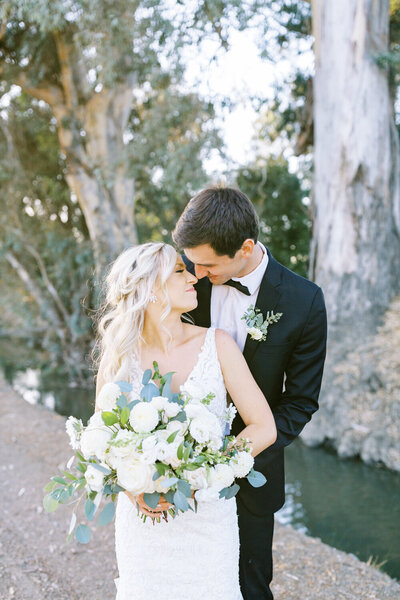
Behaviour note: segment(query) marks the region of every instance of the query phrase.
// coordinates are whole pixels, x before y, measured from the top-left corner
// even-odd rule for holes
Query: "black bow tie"
[[[252,295],[250,293],[250,292],[247,287],[241,284],[240,282],[230,279],[223,284],[234,288],[238,290],[244,294],[248,296]]]

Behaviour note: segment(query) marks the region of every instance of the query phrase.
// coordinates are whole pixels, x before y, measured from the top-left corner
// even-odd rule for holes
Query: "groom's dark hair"
[[[257,214],[252,204],[245,194],[236,188],[215,186],[204,189],[191,199],[180,217],[172,234],[174,242],[181,249],[192,248],[205,244],[209,244],[218,256],[227,255],[232,258],[241,247],[245,239],[252,239],[257,242],[259,231],[259,223]]]

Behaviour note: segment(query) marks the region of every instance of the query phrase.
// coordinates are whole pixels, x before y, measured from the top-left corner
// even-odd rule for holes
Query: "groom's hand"
[[[135,506],[138,505],[140,511],[147,516],[154,518],[161,516],[164,511],[168,511],[173,505],[167,502],[161,494],[159,502],[156,509],[152,509],[144,502],[143,498],[143,494],[135,496],[126,490],[126,493]]]

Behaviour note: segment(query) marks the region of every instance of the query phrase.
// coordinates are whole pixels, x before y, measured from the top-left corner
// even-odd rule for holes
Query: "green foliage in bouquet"
[[[161,498],[171,505],[168,511],[156,512],[153,521],[177,516],[181,512],[197,509],[197,502],[232,498],[240,488],[234,479],[246,476],[251,484],[257,488],[265,483],[265,477],[252,468],[254,463],[247,440],[235,440],[234,436],[224,436],[219,418],[205,407],[213,401],[214,395],[210,394],[198,401],[185,394],[172,393],[171,386],[172,372],[162,375],[154,361],[154,373],[149,369],[144,372],[139,397],[131,401],[132,384],[123,381],[105,384],[98,395],[97,406],[100,410],[91,417],[86,427],[77,418],[69,417],[65,426],[75,453],[61,474],[52,478],[45,488],[44,507],[49,513],[56,510],[60,503],[74,506],[67,538],[69,543],[73,536],[81,543],[88,543],[92,534],[89,525],[78,522],[78,509],[82,502],[87,522],[92,523],[97,515],[97,526],[107,525],[114,517],[116,496],[125,490],[136,496],[142,495],[149,509],[156,511]],[[230,425],[236,411],[231,405],[220,418]],[[99,507],[103,498],[107,501],[100,512]],[[145,521],[147,516],[140,514]]]

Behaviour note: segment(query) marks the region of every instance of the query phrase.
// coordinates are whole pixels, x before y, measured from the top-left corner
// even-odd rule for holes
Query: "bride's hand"
[[[145,515],[154,518],[161,516],[164,511],[166,511],[174,505],[168,503],[162,495],[160,497],[159,502],[156,509],[151,509],[145,502],[143,498],[143,494],[136,496],[126,490],[126,493],[134,505],[138,505],[140,511]]]

